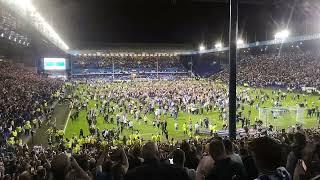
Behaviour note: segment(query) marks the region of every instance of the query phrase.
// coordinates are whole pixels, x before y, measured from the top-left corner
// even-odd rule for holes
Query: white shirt
[[[178,123],[176,123],[174,124],[175,130],[178,126]]]
[[[196,130],[199,129],[199,124],[197,123],[196,122],[195,127]]]

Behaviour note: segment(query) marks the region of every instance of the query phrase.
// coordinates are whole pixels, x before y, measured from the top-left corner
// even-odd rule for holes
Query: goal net
[[[259,120],[261,120],[262,121],[264,126],[267,126],[272,125],[276,128],[286,128],[293,125],[298,124],[296,123],[303,124],[304,122],[304,108],[298,107],[274,107],[272,108],[259,108]]]

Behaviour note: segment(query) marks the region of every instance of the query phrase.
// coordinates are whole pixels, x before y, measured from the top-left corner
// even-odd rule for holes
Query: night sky
[[[203,42],[210,47],[217,41],[227,42],[228,36],[229,4],[221,2],[215,2],[215,0],[32,0],[40,12],[68,44],[73,48],[88,48],[98,44],[103,46],[103,43],[176,43],[191,44],[195,45]],[[310,33],[318,28],[320,33],[320,22],[317,26],[313,23],[319,18],[320,6],[320,0],[256,0],[264,3],[246,3],[242,0],[239,9],[239,34],[244,40],[248,39],[249,42],[260,41],[267,39],[272,39],[275,31],[288,25],[295,35],[301,34]],[[253,0],[246,0],[246,2],[256,2]]]

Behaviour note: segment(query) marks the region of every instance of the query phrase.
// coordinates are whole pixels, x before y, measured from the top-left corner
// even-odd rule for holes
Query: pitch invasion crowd
[[[269,86],[285,87],[289,87],[294,88],[300,90],[303,86],[309,87],[313,87],[320,88],[320,79],[319,81],[320,73],[320,68],[319,53],[309,52],[296,51],[294,52],[285,52],[280,54],[269,54],[247,55],[241,55],[240,60],[238,67],[237,79],[238,83],[242,85],[246,83],[252,86],[264,87]],[[228,71],[224,70],[218,75],[216,77],[224,82],[228,82]]]
[[[228,129],[227,119],[228,95],[226,87],[220,84],[210,81],[205,80],[163,81],[125,82],[106,83],[102,81],[87,80],[86,82],[80,81],[74,83],[71,87],[74,94],[70,96],[71,102],[70,108],[75,109],[71,117],[73,120],[78,118],[81,109],[85,109],[88,112],[86,117],[89,124],[91,134],[98,134],[106,130],[96,128],[97,120],[97,116],[102,116],[106,123],[116,124],[120,128],[114,131],[122,133],[124,128],[135,129],[133,121],[138,122],[143,122],[147,125],[152,125],[159,128],[169,141],[167,128],[168,122],[168,117],[174,118],[174,130],[181,130],[190,137],[201,134],[211,134],[217,131],[217,127],[215,121],[223,121],[223,128]],[[319,120],[319,106],[314,102],[308,104],[307,97],[300,95],[294,95],[287,98],[289,92],[280,90],[274,91],[270,94],[258,89],[250,90],[246,89],[238,90],[237,100],[238,120],[243,128],[247,131],[252,127],[259,129],[262,124],[257,118],[252,116],[252,111],[256,111],[261,107],[265,107],[269,104],[276,108],[281,107],[284,101],[289,100],[293,102],[297,105],[301,105],[307,108],[309,118],[316,116]],[[193,120],[189,119],[183,124],[177,121],[180,114],[188,114],[205,115],[211,112],[218,112],[218,119],[215,120],[206,118]],[[93,101],[94,107],[88,105],[90,101]],[[148,115],[150,115],[154,115],[151,120]],[[277,118],[276,112],[273,117]]]
[[[112,83],[104,83],[100,81],[89,81],[88,84],[76,83],[72,86],[74,93],[71,98],[71,108],[75,109],[74,113],[70,116],[72,120],[77,119],[80,109],[86,109],[88,113],[86,117],[90,127],[91,134],[105,133],[109,135],[110,133],[96,127],[97,121],[97,116],[103,116],[105,123],[117,124],[119,129],[114,131],[122,133],[123,129],[126,128],[134,130],[133,121],[140,122],[147,125],[158,127],[165,136],[168,141],[169,139],[167,128],[168,123],[164,116],[174,118],[174,130],[183,130],[183,133],[193,137],[194,133],[200,134],[200,130],[203,126],[208,131],[212,131],[211,133],[216,130],[216,125],[210,124],[208,118],[195,123],[190,120],[179,126],[177,120],[179,112],[194,114],[204,114],[216,110],[220,112],[220,120],[226,120],[227,116],[226,108],[227,104],[225,89],[216,87],[213,83],[206,81],[165,81]],[[160,139],[159,135],[152,135],[152,139]],[[93,101],[94,107],[89,107],[89,101]],[[155,118],[150,119],[149,115],[154,115]],[[132,140],[129,136],[125,142]],[[119,139],[119,136],[111,136],[114,138]]]

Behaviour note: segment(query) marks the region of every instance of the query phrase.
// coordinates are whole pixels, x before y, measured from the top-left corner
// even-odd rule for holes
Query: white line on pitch
[[[66,128],[68,124],[68,120],[69,121],[72,109],[69,111],[69,112],[67,120],[64,127],[64,131],[63,129],[64,133],[65,133]]]

